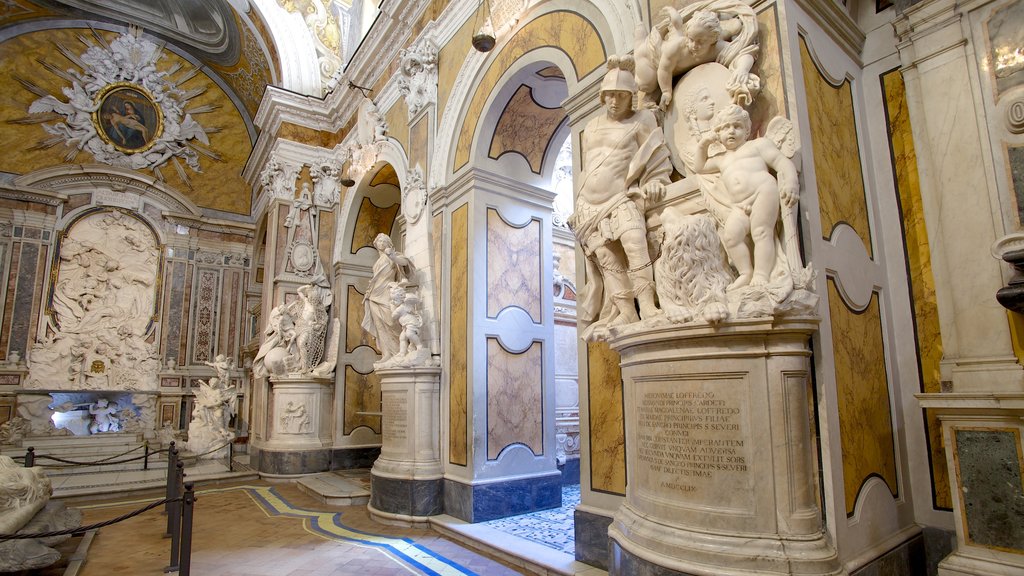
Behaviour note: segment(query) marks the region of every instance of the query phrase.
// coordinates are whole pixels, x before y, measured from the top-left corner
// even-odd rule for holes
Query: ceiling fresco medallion
[[[200,155],[219,161],[222,157],[210,149],[208,133],[218,132],[219,128],[204,128],[192,116],[216,110],[214,104],[190,105],[190,101],[208,90],[205,85],[184,89],[184,84],[199,74],[199,69],[178,63],[157,69],[164,54],[162,48],[142,37],[142,30],[134,27],[110,42],[95,29],[91,38],[78,36],[87,49],[80,53],[61,43],[56,43],[58,50],[75,68],[67,68],[67,62],[53,63],[42,61],[42,67],[69,83],[60,90],[67,101],[24,78],[17,79],[27,90],[40,97],[29,105],[29,116],[13,121],[28,124],[41,124],[48,136],[35,145],[36,150],[63,144],[67,150],[64,160],[71,162],[82,152],[88,153],[99,163],[137,170],[150,169],[162,180],[161,167],[170,164],[184,182],[191,187],[184,165],[196,172],[200,172]]]

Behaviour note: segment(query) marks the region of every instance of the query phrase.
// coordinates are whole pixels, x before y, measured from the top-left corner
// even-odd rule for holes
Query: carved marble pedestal
[[[267,437],[256,447],[258,451],[258,468],[261,474],[267,476],[290,476],[330,470],[332,438],[333,379],[308,376],[270,378],[268,405]]]
[[[371,471],[371,498],[368,508],[371,517],[385,523],[407,524],[426,522],[429,516],[441,514],[443,510],[443,476],[439,448],[439,389],[440,367],[380,369],[376,372],[381,378],[383,429],[381,453]]]
[[[610,574],[692,574],[697,575],[844,574],[836,553],[823,534],[817,500],[809,408],[809,336],[816,330],[817,318],[772,321],[768,319],[727,322],[715,329],[706,325],[665,327],[619,335],[609,342],[620,353],[625,396],[627,480],[626,498],[609,528],[611,543]]]
[[[1024,430],[1024,392],[993,393],[938,393],[917,395],[922,407],[935,410],[941,422],[950,479],[953,483],[953,507],[957,537],[956,550],[940,562],[938,572],[939,576],[1008,576],[1012,574],[1024,574],[1024,464],[1022,438]]]

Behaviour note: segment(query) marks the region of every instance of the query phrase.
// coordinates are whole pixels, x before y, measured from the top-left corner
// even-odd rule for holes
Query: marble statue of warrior
[[[583,336],[588,337],[598,327],[632,322],[658,315],[651,257],[648,249],[645,210],[647,202],[656,202],[663,196],[672,168],[662,133],[651,110],[633,110],[632,100],[636,91],[632,56],[611,57],[600,90],[600,98],[607,112],[589,122],[582,135],[583,174],[573,214],[568,221],[586,256],[588,282],[581,294],[579,309],[580,319],[593,324]],[[640,304],[640,319],[637,315],[634,299]]]
[[[701,64],[718,61],[732,72],[727,88],[734,103],[749,105],[760,88],[760,78],[750,73],[758,48],[757,42],[758,28],[754,10],[742,0],[701,0],[678,10],[670,5],[662,9],[662,17],[648,33],[641,25],[636,30],[634,45],[636,64],[636,81],[648,105],[667,109],[672,100],[672,82],[675,77]]]

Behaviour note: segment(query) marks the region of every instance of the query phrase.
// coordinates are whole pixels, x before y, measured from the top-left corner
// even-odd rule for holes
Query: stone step
[[[297,482],[299,489],[324,504],[335,506],[355,506],[364,505],[369,502],[370,493],[367,487],[356,479],[350,477],[346,478],[336,472],[324,472],[300,478]]]

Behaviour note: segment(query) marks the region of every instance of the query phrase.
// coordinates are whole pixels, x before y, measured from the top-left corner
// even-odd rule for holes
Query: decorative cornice
[[[51,206],[57,206],[67,201],[68,196],[66,195],[39,188],[33,188],[25,186],[20,186],[16,184],[0,183],[0,198],[23,201]]]
[[[171,224],[184,226],[198,230],[239,235],[246,236],[251,238],[255,236],[255,225],[246,223],[220,219],[214,219],[183,213],[164,211],[161,214],[164,219]]]
[[[856,64],[861,65],[861,55],[866,39],[866,35],[855,22],[837,3],[830,0],[796,0],[796,4],[814,20],[837,44]]]
[[[13,184],[30,188],[40,188],[59,193],[93,193],[100,190],[101,185],[116,192],[129,192],[154,198],[165,207],[173,211],[192,214],[196,217],[202,216],[202,210],[188,198],[152,176],[144,176],[134,171],[106,165],[92,164],[94,165],[61,165],[36,171],[16,178]]]

